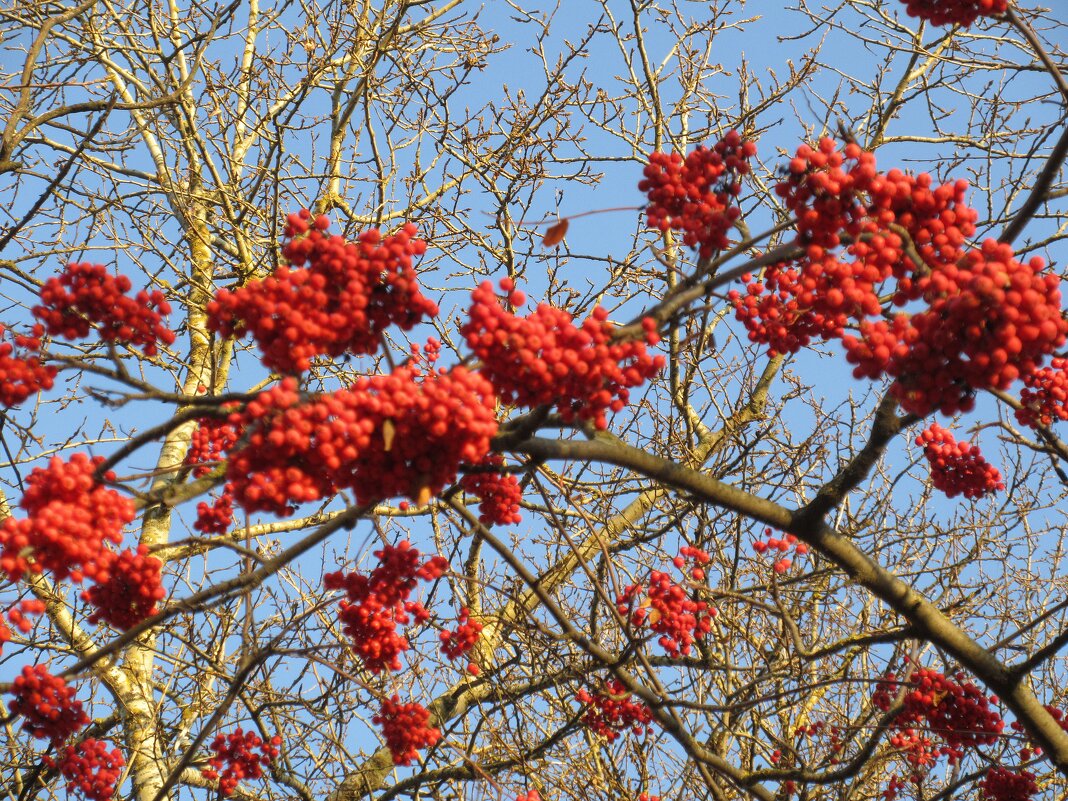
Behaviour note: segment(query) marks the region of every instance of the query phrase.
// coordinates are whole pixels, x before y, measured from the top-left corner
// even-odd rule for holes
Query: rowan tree
[[[9,198],[0,246],[5,303],[0,361],[4,493],[0,510],[0,688],[6,725],[0,738],[0,788],[7,797],[317,799],[827,799],[1059,799],[1068,788],[1068,604],[1064,596],[1068,326],[1063,303],[1068,90],[1064,21],[1054,12],[991,0],[877,0],[777,7],[740,0],[473,4],[459,0],[307,1],[5,3],[0,178]]]

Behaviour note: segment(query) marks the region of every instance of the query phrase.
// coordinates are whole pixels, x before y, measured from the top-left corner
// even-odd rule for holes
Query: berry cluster
[[[980,784],[984,799],[988,801],[1031,801],[1040,791],[1034,775],[1026,770],[1015,771],[1002,767],[992,767],[987,772],[983,780]]]
[[[133,503],[111,489],[96,483],[94,475],[104,458],[75,454],[68,463],[54,457],[46,468],[36,468],[29,477],[20,505],[29,515],[25,518],[8,517],[0,526],[0,568],[12,582],[26,574],[51,571],[57,580],[69,579],[79,583],[87,578],[94,584],[82,592],[82,598],[97,608],[88,618],[92,624],[104,620],[117,628],[128,629],[156,611],[156,602],[166,596],[161,584],[161,561],[149,556],[144,546],[116,554],[106,543],[121,544],[123,527],[135,518]],[[41,607],[32,603],[23,610],[30,611]],[[108,472],[103,479],[114,480],[114,475]],[[22,629],[22,621],[11,620]]]
[[[202,477],[210,473],[214,464],[224,459],[226,454],[238,441],[242,432],[234,423],[235,417],[233,413],[237,409],[231,408],[231,414],[228,418],[206,417],[200,419],[192,434],[189,449],[186,455],[185,464],[193,466],[193,477]]]
[[[924,454],[929,463],[932,484],[950,498],[963,494],[966,498],[975,499],[1005,488],[999,471],[985,460],[977,447],[965,442],[957,442],[949,431],[934,423],[917,437],[916,444],[924,448]]]
[[[22,728],[37,738],[50,740],[57,747],[91,722],[81,703],[75,697],[74,689],[70,687],[62,677],[50,674],[47,665],[24,666],[12,684],[11,692],[14,696],[9,705],[11,713],[24,717]]]
[[[979,249],[965,250],[966,241],[975,231],[976,212],[964,204],[965,181],[934,186],[929,175],[910,176],[894,169],[884,175],[876,171],[874,157],[851,142],[840,151],[832,139],[822,139],[817,150],[802,145],[777,190],[796,217],[803,258],[770,266],[759,283],[746,276],[747,292],[732,291],[729,296],[752,341],[766,343],[773,352],[792,353],[816,339],[841,338],[856,377],[893,377],[891,390],[906,411],[923,416],[937,409],[948,415],[971,409],[977,389],[1005,389],[1014,379],[1031,374],[1068,337],[1068,322],[1062,318],[1057,276],[1044,274],[1041,259],[1018,262],[1010,246],[987,239]],[[925,306],[910,316],[902,312],[890,317],[887,300],[900,307],[921,300]],[[846,240],[844,252],[835,249]]]
[[[94,472],[104,457],[91,458],[84,454],[75,454],[68,463],[55,456],[46,467],[33,470],[26,482],[26,491],[18,505],[29,514],[26,518],[8,517],[0,527],[0,569],[14,582],[25,574],[51,571],[57,580],[70,579],[78,583],[86,576],[95,580],[106,580],[107,576],[104,564],[105,542],[121,543],[123,527],[135,518],[133,503],[115,491],[94,482]],[[114,474],[107,474],[105,480],[114,480]]]
[[[411,355],[410,358],[411,362],[420,365],[424,368],[430,368],[437,362],[440,357],[441,349],[441,343],[437,338],[430,337],[424,346],[421,346],[417,343],[411,343],[410,348]]]
[[[706,579],[705,567],[711,560],[711,556],[705,551],[694,546],[686,546],[680,547],[680,553],[671,561],[678,570],[686,570],[688,562],[694,562],[694,566],[689,569],[689,576],[696,582],[702,582]]]
[[[652,712],[647,705],[640,701],[633,700],[630,694],[618,680],[613,678],[605,681],[604,688],[591,693],[583,688],[576,695],[576,700],[586,707],[581,722],[593,732],[613,743],[624,732],[628,730],[638,736],[652,731],[650,724],[653,720]]]
[[[947,746],[940,746],[930,737],[922,734],[913,728],[906,728],[894,732],[889,739],[890,745],[900,750],[906,762],[912,769],[910,780],[923,776],[927,770],[934,766],[942,755],[951,753]]]
[[[895,774],[889,777],[887,788],[882,794],[884,801],[895,801],[901,791],[906,785],[903,779],[899,776]],[[919,775],[913,775],[917,782],[919,781]]]
[[[877,176],[874,155],[863,150],[854,143],[848,143],[841,152],[832,138],[824,137],[815,149],[803,143],[789,164],[785,178],[776,187],[776,192],[796,218],[799,243],[826,248],[836,247],[841,243],[840,234],[857,235],[867,214],[866,196]]]
[[[982,690],[959,673],[952,678],[930,668],[917,668],[912,674],[902,702],[902,709],[895,717],[892,725],[897,729],[904,731],[921,724],[947,744],[939,752],[955,763],[966,748],[994,744],[1005,727],[1000,714],[991,705],[992,699],[983,694]],[[890,672],[878,686],[872,701],[876,707],[885,711],[889,709],[900,687],[896,674]]]
[[[1016,411],[1015,416],[1022,425],[1031,426],[1049,426],[1056,420],[1068,420],[1068,359],[1053,358],[1050,367],[1044,368],[1024,376],[1025,387],[1020,394],[1021,408]]]
[[[683,158],[679,153],[652,152],[638,188],[648,195],[649,203],[646,209],[648,226],[662,231],[673,230],[683,231],[683,244],[698,250],[700,259],[708,258],[714,251],[728,247],[727,233],[740,214],[739,207],[731,204],[741,191],[739,179],[750,171],[748,159],[756,154],[756,144],[743,140],[737,131],[732,130],[711,149],[698,147]]]
[[[479,621],[470,619],[470,610],[464,606],[460,612],[457,628],[453,631],[445,630],[440,633],[441,649],[443,654],[450,660],[455,660],[469,653],[476,643],[483,628],[483,624]],[[477,666],[472,663],[468,669],[475,668],[473,672],[477,673]]]
[[[797,243],[805,247],[803,258],[770,266],[759,283],[746,276],[747,293],[730,292],[739,319],[746,325],[751,340],[768,344],[773,352],[792,353],[816,339],[840,338],[852,319],[863,328],[873,324],[868,318],[881,316],[884,294],[899,306],[919,298],[931,269],[952,264],[963,256],[966,237],[974,233],[977,213],[962,202],[968,183],[959,181],[934,187],[930,175],[911,176],[894,169],[885,174],[876,172],[874,156],[851,142],[839,151],[833,140],[824,137],[816,150],[802,144],[777,190],[797,219]],[[850,241],[843,254],[835,250],[845,237]],[[883,335],[883,327],[877,324],[872,335]],[[892,291],[884,291],[884,284],[893,279]]]
[[[78,744],[65,746],[61,752],[61,757],[57,762],[50,757],[45,757],[45,763],[51,767],[57,768],[68,782],[68,788],[72,791],[78,791],[89,801],[109,801],[115,793],[116,786],[121,778],[125,760],[121,752],[117,749],[108,750],[108,744],[94,738],[87,738]]]
[[[45,327],[48,334],[72,340],[87,338],[92,324],[96,325],[100,338],[107,342],[123,342],[140,348],[146,356],[153,357],[157,352],[159,343],[170,346],[175,340],[175,335],[162,321],[162,317],[169,314],[171,309],[162,292],[141,290],[135,297],[126,296],[132,285],[128,276],[112,276],[104,266],[85,263],[70,263],[60,276],[49,279],[40,291],[41,304],[33,308],[33,314]]]
[[[46,609],[45,603],[37,599],[25,599],[14,605],[7,610],[6,615],[11,624],[15,626],[21,633],[28,633],[33,627],[33,622],[27,615],[42,615]],[[7,638],[0,636],[0,643],[10,639],[10,630]]]
[[[769,527],[764,530],[766,539],[753,541],[752,548],[756,553],[761,554],[768,552],[779,556],[773,564],[774,571],[779,574],[785,573],[792,564],[792,560],[785,556],[792,548],[797,556],[808,554],[808,546],[804,543],[800,543],[795,535],[788,534],[781,538],[773,537],[773,530]]]
[[[641,584],[628,584],[616,599],[617,611],[637,629],[647,626],[654,633],[659,634],[658,643],[670,657],[688,656],[696,639],[711,632],[713,619],[719,612],[707,602],[693,600],[684,588],[675,583],[668,574],[652,570],[647,588]],[[700,564],[707,564],[709,555],[698,549],[686,547],[680,556],[693,558]],[[703,578],[703,568],[696,568],[697,574]],[[645,598],[639,603],[639,597],[644,594]]]
[[[504,463],[503,458],[495,454],[489,454],[477,465],[478,471],[466,473],[460,480],[461,489],[479,498],[479,521],[486,525],[507,525],[520,523],[522,518],[519,512],[522,492],[518,479],[510,473],[492,472],[486,468],[502,467]]]
[[[409,365],[384,375],[363,376],[347,388],[302,403],[294,378],[287,378],[252,401],[243,412],[235,414],[235,422],[250,426],[246,444],[231,453],[226,472],[236,499],[247,511],[267,510],[281,515],[291,514],[295,504],[327,497],[342,489],[353,489],[359,504],[371,503],[400,494],[424,503],[455,479],[460,463],[476,464],[483,459],[497,430],[492,386],[483,378],[461,366],[424,373]]]
[[[194,528],[204,534],[221,536],[228,531],[234,518],[234,489],[233,482],[227,482],[222,492],[210,503],[202,501],[197,504],[197,517],[194,523]]]
[[[374,552],[380,563],[369,575],[334,573],[324,576],[324,586],[329,590],[344,589],[348,598],[339,603],[339,617],[346,635],[351,638],[353,651],[370,673],[401,669],[399,655],[409,648],[408,639],[396,631],[399,625],[407,625],[410,621],[425,622],[431,616],[422,603],[407,600],[419,581],[431,581],[441,577],[448,568],[448,562],[440,555],[421,562],[421,554],[406,540]],[[400,704],[398,695],[384,701],[380,713],[371,719],[381,727],[395,764],[407,765],[417,758],[417,749],[434,745],[440,737],[439,729],[427,726],[429,712],[417,703]],[[442,639],[444,651],[478,636],[482,625],[468,621],[468,609],[461,612],[461,626],[455,634]]]
[[[299,374],[309,369],[311,359],[321,355],[337,357],[347,354],[372,354],[379,348],[383,331],[392,324],[408,331],[425,317],[437,315],[437,306],[421,294],[412,260],[426,251],[426,243],[415,238],[416,227],[410,223],[385,238],[376,228],[363,233],[355,243],[325,233],[330,221],[321,216],[312,221],[308,210],[289,215],[283,254],[291,266],[278,268],[270,277],[234,290],[221,289],[207,307],[210,328],[225,336],[252,335],[260,349],[265,367],[287,374]]]
[[[43,328],[39,325],[34,328],[33,336],[15,336],[14,343],[0,342],[0,407],[9,408],[17,405],[38,392],[52,388],[57,371],[55,367],[42,364],[36,353],[40,350],[40,338],[43,334]],[[22,356],[16,353],[16,347],[29,351],[31,355]],[[0,324],[0,338],[5,334],[6,328]]]
[[[1015,260],[1011,247],[988,238],[979,250],[969,251],[958,264],[947,265],[933,272],[924,287],[924,298],[929,304],[928,309],[911,317],[902,343],[905,353],[895,353],[885,364],[886,372],[896,379],[891,388],[904,410],[923,416],[936,409],[947,415],[972,409],[975,389],[1006,389],[1013,380],[1036,371],[1044,358],[1063,344],[1068,336],[1068,321],[1061,315],[1059,277],[1043,273],[1044,262],[1036,256],[1025,264]],[[871,362],[862,367],[870,375]]]
[[[928,21],[935,25],[957,25],[968,27],[981,17],[991,17],[1005,13],[1008,7],[1008,0],[902,0],[906,6],[906,13],[910,16]]]
[[[448,562],[441,556],[434,556],[420,564],[421,554],[406,539],[395,546],[388,545],[373,553],[380,561],[368,576],[357,572],[326,574],[323,585],[329,590],[345,589],[347,599],[340,602],[339,616],[344,632],[352,641],[352,649],[371,673],[401,669],[399,655],[409,648],[408,640],[397,632],[397,625],[406,625],[413,619],[417,622],[425,622],[431,616],[421,603],[407,600],[420,580],[431,581],[441,577],[448,568]]]
[[[441,734],[439,729],[428,725],[430,718],[429,711],[417,703],[400,703],[397,694],[383,701],[379,713],[372,718],[372,722],[381,726],[384,739],[396,765],[409,765],[418,760],[418,750],[434,746],[440,740]]]
[[[192,435],[185,462],[193,467],[193,477],[202,477],[211,472],[213,464],[225,459],[227,452],[239,441],[242,431],[234,425],[234,419],[241,419],[241,415],[232,414],[227,418],[206,417],[200,420]],[[201,501],[197,506],[197,516],[193,528],[205,534],[223,535],[228,531],[233,519],[234,486],[232,482],[226,482],[222,492],[210,503]]]
[[[262,779],[264,766],[278,757],[282,738],[276,735],[266,742],[253,732],[245,732],[239,727],[228,735],[220,733],[216,736],[211,747],[214,752],[208,763],[209,767],[202,769],[202,775],[209,780],[218,780],[218,790],[221,797],[229,797],[243,779]]]
[[[97,583],[82,592],[82,598],[96,609],[87,619],[95,624],[103,621],[120,630],[127,630],[158,611],[157,603],[167,595],[161,584],[161,560],[148,555],[148,547],[142,543],[136,550],[127,549],[118,554],[106,550],[101,552],[98,564],[102,573],[95,578]]]
[[[660,342],[653,319],[644,320],[645,341],[612,341],[613,325],[607,321],[607,311],[598,306],[580,328],[573,325],[571,315],[561,309],[543,303],[528,317],[518,317],[503,308],[490,282],[485,282],[471,294],[473,301],[468,322],[460,329],[469,346],[482,363],[481,372],[492,383],[503,403],[526,407],[554,404],[566,423],[577,419],[593,421],[601,430],[607,427],[606,411],[620,411],[629,400],[629,389],[639,386],[659,372],[665,362],[664,356],[650,356],[645,347]],[[520,306],[527,300],[510,279],[502,279],[499,284],[511,305]]]

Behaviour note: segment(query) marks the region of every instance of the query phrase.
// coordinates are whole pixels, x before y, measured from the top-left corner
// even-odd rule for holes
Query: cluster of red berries
[[[52,388],[57,371],[55,367],[43,364],[36,354],[40,349],[40,338],[44,332],[42,326],[36,325],[32,336],[15,336],[14,343],[0,342],[0,407],[9,408],[17,405],[38,392]],[[16,348],[24,349],[30,353],[24,356],[17,353]],[[0,338],[6,333],[6,328],[0,324]]]
[[[262,779],[264,766],[278,757],[282,738],[276,735],[266,743],[252,731],[246,732],[240,727],[229,734],[218,734],[210,747],[215,752],[209,760],[209,767],[202,769],[202,775],[209,780],[218,780],[218,790],[221,797],[229,797],[243,779]]]
[[[851,142],[840,151],[832,139],[822,139],[817,150],[803,145],[791,162],[787,178],[776,188],[797,219],[798,243],[806,247],[801,260],[770,266],[760,283],[747,276],[747,292],[732,291],[729,296],[752,341],[766,343],[773,352],[793,352],[817,339],[841,338],[856,377],[878,378],[886,374],[894,379],[891,390],[906,411],[923,416],[937,409],[948,415],[971,409],[977,389],[1005,389],[1014,379],[1031,374],[1068,337],[1068,323],[1061,314],[1058,277],[1045,274],[1042,260],[1017,261],[1010,246],[989,239],[978,250],[965,250],[966,239],[974,233],[977,213],[964,204],[964,180],[935,187],[928,175],[912,177],[894,169],[885,175],[876,172],[874,157]],[[901,313],[884,320],[884,296],[898,306],[922,299],[926,307],[911,316]],[[847,261],[831,250],[848,237]],[[852,325],[859,335],[844,334]]]
[[[156,611],[156,602],[166,596],[161,584],[161,561],[148,555],[145,546],[115,554],[106,543],[121,544],[123,536],[123,527],[135,518],[133,503],[115,491],[96,482],[93,475],[104,459],[76,453],[68,463],[55,456],[45,468],[37,468],[30,475],[20,505],[29,515],[25,518],[8,517],[0,526],[0,567],[11,581],[18,581],[24,574],[51,571],[57,580],[69,579],[80,584],[86,577],[94,584],[82,593],[82,598],[97,608],[88,618],[91,623],[105,621],[118,628],[127,629]],[[115,480],[110,472],[103,478]]]
[[[933,187],[930,175],[911,176],[894,169],[885,174],[876,172],[874,156],[850,142],[840,151],[832,139],[824,137],[816,150],[802,144],[777,190],[797,219],[798,243],[805,246],[804,258],[769,266],[760,283],[743,276],[748,286],[745,294],[733,290],[729,296],[752,341],[767,344],[773,352],[792,353],[816,339],[840,338],[852,319],[858,322],[864,335],[859,343],[849,337],[854,349],[881,349],[886,332],[878,325],[868,335],[869,317],[881,317],[885,282],[895,279],[889,296],[897,306],[918,298],[931,270],[962,258],[967,237],[974,233],[977,213],[963,203],[967,182],[958,181]],[[834,250],[845,236],[850,240],[844,257]],[[906,236],[915,249],[909,252]]]
[[[917,668],[912,674],[902,702],[902,708],[891,724],[897,729],[906,730],[922,724],[933,734],[941,738],[947,745],[940,751],[954,763],[961,757],[963,748],[994,744],[1005,727],[1003,718],[991,704],[996,702],[996,698],[988,698],[979,687],[959,673],[952,678],[930,668]],[[889,709],[900,687],[896,674],[890,672],[878,686],[872,702],[884,712]]]
[[[796,218],[800,244],[831,248],[840,245],[842,232],[854,237],[861,232],[861,224],[867,214],[867,195],[877,175],[874,155],[849,142],[840,151],[832,138],[824,137],[815,149],[806,144],[800,146],[788,166],[785,178],[776,187],[776,193]]]
[[[1040,791],[1034,775],[1026,770],[1015,771],[1004,767],[992,767],[987,772],[979,786],[983,794],[983,798],[989,801],[1031,801]]]
[[[264,366],[288,375],[308,371],[312,357],[370,354],[378,350],[384,330],[394,324],[407,331],[423,319],[438,314],[437,306],[421,294],[412,260],[426,251],[426,243],[415,238],[416,226],[410,223],[385,238],[377,228],[365,232],[354,242],[324,234],[330,223],[324,215],[312,220],[308,210],[289,215],[283,254],[290,266],[278,268],[270,277],[234,290],[220,289],[207,307],[210,328],[224,336],[252,335],[260,349]]]
[[[899,776],[894,774],[889,777],[887,788],[882,794],[884,801],[895,801],[900,792],[906,785],[904,780]],[[918,782],[918,776],[914,775]]]
[[[1050,366],[1024,376],[1025,387],[1020,394],[1021,408],[1016,411],[1015,416],[1022,425],[1033,426],[1049,426],[1056,420],[1068,420],[1068,359],[1053,358]]]
[[[431,581],[441,577],[448,568],[448,562],[439,555],[422,562],[420,553],[406,540],[374,552],[380,563],[369,575],[358,573],[334,573],[324,576],[324,586],[329,590],[344,589],[348,598],[339,603],[339,617],[345,633],[352,641],[352,650],[371,673],[401,669],[399,655],[409,648],[408,640],[396,630],[399,625],[425,622],[431,616],[422,603],[407,600],[419,581]],[[418,703],[401,703],[396,695],[384,701],[380,712],[371,720],[380,727],[395,764],[407,765],[418,758],[417,750],[436,744],[441,735],[438,729],[428,726],[429,712]],[[442,638],[443,650],[456,648],[477,638],[482,625],[470,620],[466,609],[461,612],[461,626],[447,638]]]
[[[231,414],[226,418],[210,417],[200,418],[192,434],[189,448],[184,463],[193,467],[193,477],[202,477],[210,473],[215,463],[224,459],[227,453],[238,441],[242,432],[235,424],[235,409],[231,409]]]
[[[92,579],[106,578],[101,554],[106,552],[104,542],[121,543],[123,527],[135,518],[135,510],[131,501],[113,490],[95,482],[94,473],[104,457],[91,458],[84,454],[75,454],[68,463],[55,456],[46,467],[34,469],[26,481],[26,490],[19,505],[29,515],[25,518],[8,517],[0,527],[0,568],[11,581],[18,581],[24,574],[51,571],[57,580],[70,579],[78,583],[86,576]],[[104,479],[113,481],[114,475],[109,473]]]
[[[672,561],[673,565],[680,570],[689,569],[689,575],[694,581],[701,582],[706,578],[705,566],[711,561],[711,556],[704,550],[694,546],[681,546],[679,554]],[[690,561],[694,563],[692,567],[687,567]]]
[[[9,704],[10,713],[23,716],[22,728],[37,738],[50,740],[54,746],[60,745],[91,722],[81,703],[75,697],[75,692],[62,677],[51,674],[47,666],[43,665],[25,666],[12,684],[11,692],[14,697]]]
[[[102,801],[110,798],[120,775],[119,769],[124,763],[121,753],[115,751],[108,753],[101,743],[90,738],[74,746],[66,745],[68,740],[89,724],[90,720],[71,688],[62,677],[51,674],[46,665],[24,666],[12,684],[9,708],[12,714],[23,716],[22,728],[38,738],[49,740],[53,748],[59,748],[63,758],[57,763],[50,757],[45,757],[46,764],[59,770],[68,780],[70,789],[81,791],[87,798]]]
[[[969,184],[964,178],[934,186],[933,178],[925,172],[914,176],[892,168],[885,174],[878,174],[868,189],[870,204],[861,235],[850,245],[849,252],[862,260],[879,266],[884,275],[886,266],[897,281],[893,301],[898,307],[921,296],[929,272],[958,262],[967,251],[968,239],[975,234],[978,212],[964,202]],[[908,254],[905,240],[892,226],[904,231],[916,252]]]
[[[531,789],[526,793],[516,797],[516,801],[542,801],[539,792],[535,789]]]
[[[480,621],[470,619],[470,610],[465,607],[460,610],[458,624],[455,630],[443,630],[439,636],[442,652],[449,660],[455,660],[468,654],[477,642],[484,625]],[[477,674],[477,665],[472,664],[468,668],[474,667]]]
[[[946,265],[932,273],[925,283],[923,296],[930,308],[911,317],[903,344],[908,346],[904,354],[893,353],[885,372],[896,379],[891,389],[905,410],[923,416],[937,408],[947,415],[972,409],[975,389],[1006,389],[1013,380],[1036,371],[1044,359],[1068,339],[1068,322],[1061,313],[1060,278],[1051,274],[1043,274],[1044,262],[1036,256],[1025,264],[1015,260],[1011,246],[988,239],[979,250],[969,251],[958,264]]]
[[[741,191],[739,179],[750,171],[748,160],[757,153],[755,143],[744,141],[738,131],[732,130],[711,149],[700,146],[683,157],[678,153],[651,152],[638,189],[648,195],[647,218],[649,227],[663,231],[674,230],[683,232],[683,244],[698,250],[701,259],[729,246],[727,234],[740,214],[739,208],[732,204]]]
[[[591,693],[584,688],[576,694],[576,700],[586,707],[581,721],[589,729],[597,735],[605,737],[609,742],[613,742],[624,732],[628,730],[638,736],[652,732],[653,711],[644,703],[633,699],[631,695],[617,679],[612,678],[605,681],[604,688]]]
[[[326,574],[323,585],[329,590],[345,590],[348,599],[340,602],[339,616],[344,632],[352,641],[352,649],[369,672],[377,674],[385,670],[401,670],[399,655],[409,648],[408,640],[397,631],[397,627],[412,622],[425,622],[431,616],[421,603],[407,600],[419,581],[431,581],[441,577],[448,568],[448,562],[441,556],[434,556],[421,563],[421,554],[406,539],[394,546],[388,545],[374,552],[380,563],[367,575],[356,572],[346,574],[339,572]]]
[[[773,530],[769,527],[764,530],[766,539],[753,541],[752,549],[759,554],[769,553],[779,555],[773,565],[774,571],[779,574],[785,573],[792,564],[792,560],[785,556],[792,548],[797,557],[808,553],[808,546],[804,543],[799,542],[795,535],[787,534],[781,538],[773,537]]]
[[[968,27],[981,17],[991,17],[1005,13],[1008,7],[1008,0],[902,0],[906,6],[906,13],[910,16],[928,21],[935,25],[957,25]]]
[[[425,368],[428,368],[435,364],[440,357],[441,353],[441,341],[435,338],[429,337],[425,345],[421,346],[417,343],[410,343],[410,360],[414,363],[418,364]]]
[[[115,793],[116,786],[121,778],[125,760],[118,748],[109,750],[108,743],[92,738],[87,738],[79,743],[65,746],[58,761],[46,756],[44,760],[46,765],[57,769],[67,780],[69,790],[79,792],[89,801],[109,801]]]
[[[999,471],[987,462],[981,454],[979,448],[967,442],[957,442],[949,431],[934,423],[917,436],[916,444],[922,447],[930,466],[931,483],[950,498],[961,494],[970,499],[975,499],[1005,488]]]
[[[229,418],[202,417],[193,433],[185,462],[193,467],[193,477],[201,477],[211,472],[213,464],[225,458],[228,451],[239,441],[242,431],[235,426],[234,419],[241,419],[241,415],[232,413]],[[197,506],[197,516],[193,528],[205,534],[223,535],[228,531],[233,519],[234,486],[232,482],[226,482],[222,492],[210,503],[201,501]]]
[[[162,317],[169,314],[171,309],[162,292],[142,290],[133,298],[126,295],[132,286],[129,277],[112,275],[105,266],[86,263],[70,263],[60,276],[49,279],[40,291],[41,304],[33,308],[33,314],[45,327],[48,334],[72,340],[86,338],[93,324],[97,326],[98,334],[103,341],[127,343],[140,348],[146,356],[153,357],[157,352],[159,343],[170,346],[175,340],[175,334],[162,322]]]
[[[400,703],[397,694],[383,701],[379,713],[372,718],[372,722],[382,727],[382,733],[393,760],[394,764],[407,766],[418,760],[418,750],[434,746],[441,738],[440,729],[428,725],[430,718],[429,711],[417,703]]]
[[[913,770],[910,779],[924,775],[925,771],[934,766],[942,755],[954,753],[948,746],[940,746],[930,737],[922,734],[913,728],[906,728],[894,732],[889,739],[890,745],[900,750],[905,760]]]
[[[127,549],[117,554],[107,550],[102,551],[98,560],[98,566],[101,572],[95,579],[96,583],[83,591],[82,598],[96,609],[87,619],[95,624],[103,621],[120,630],[127,630],[158,611],[157,602],[165,597],[166,593],[162,586],[161,570],[162,564],[160,560],[148,554],[148,547],[142,543],[134,550]]]
[[[248,511],[266,510],[282,515],[291,514],[295,504],[327,497],[342,489],[351,489],[361,505],[394,496],[407,496],[423,504],[455,480],[460,463],[478,464],[488,452],[491,438],[497,433],[493,389],[487,380],[461,366],[425,373],[407,365],[387,374],[361,377],[349,387],[302,402],[294,378],[288,378],[260,395],[235,417],[242,427],[248,425],[247,443],[230,454],[227,471],[237,501]]]
[[[193,527],[204,534],[221,536],[228,531],[234,518],[234,487],[233,482],[227,482],[222,492],[209,503],[203,500],[197,504],[197,516]]]
[[[114,749],[109,751],[106,744],[91,737],[72,745],[67,742],[91,722],[72,689],[62,677],[51,674],[46,665],[24,666],[12,684],[11,692],[13,697],[8,707],[12,713],[23,717],[22,728],[37,738],[49,740],[52,747],[59,750],[60,757],[58,761],[47,755],[43,761],[48,766],[58,770],[67,779],[70,790],[80,792],[91,801],[108,801],[113,795],[125,761],[120,751]]]
[[[486,525],[507,525],[520,523],[522,519],[519,511],[522,498],[522,490],[517,478],[509,473],[488,471],[487,468],[501,467],[504,463],[503,458],[496,454],[488,454],[477,466],[477,471],[466,473],[460,480],[461,488],[479,499],[479,520]]]
[[[688,656],[696,639],[705,636],[711,631],[713,621],[719,611],[706,602],[692,599],[684,588],[674,582],[668,574],[657,571],[651,571],[648,586],[641,584],[628,584],[616,599],[617,611],[637,629],[645,627],[659,635],[658,643],[670,657]],[[686,546],[684,556],[692,556],[700,564],[707,564],[708,556],[705,552]],[[703,579],[703,568],[697,568],[699,574]],[[644,594],[644,600],[638,600]]]
[[[742,276],[748,284],[744,295],[737,290],[731,290],[727,295],[735,309],[737,319],[746,327],[750,341],[767,344],[771,353],[794,353],[817,339],[829,339],[841,336],[851,317],[878,312],[878,298],[868,286],[868,281],[858,280],[861,272],[866,270],[862,263],[844,263],[829,255],[799,263],[786,262],[771,266],[765,273],[762,281],[753,281],[751,274]]]
[[[47,609],[44,602],[38,599],[25,599],[9,608],[5,613],[11,624],[24,634],[32,630],[34,624],[29,615],[39,616]],[[10,629],[5,638],[0,631],[0,644],[10,640]]]
[[[606,411],[620,411],[629,400],[629,389],[639,386],[659,372],[665,363],[664,356],[650,356],[645,347],[660,342],[653,319],[643,321],[645,341],[612,341],[613,324],[607,321],[607,311],[597,306],[581,327],[576,327],[567,311],[542,303],[527,317],[518,317],[503,308],[490,282],[485,282],[472,293],[473,304],[461,332],[473,352],[482,362],[481,372],[491,382],[504,404],[526,407],[554,404],[566,423],[577,419],[593,421],[598,428],[607,428]],[[515,289],[513,280],[505,278],[498,283],[510,304],[517,307],[526,303],[525,295]]]

